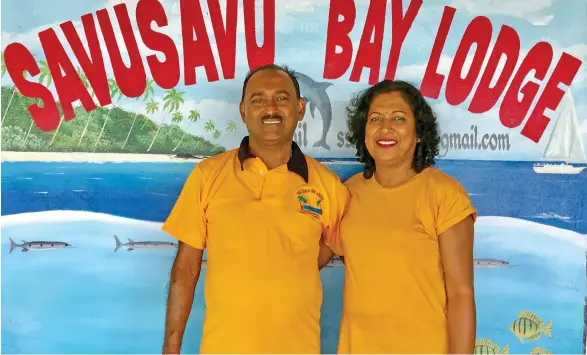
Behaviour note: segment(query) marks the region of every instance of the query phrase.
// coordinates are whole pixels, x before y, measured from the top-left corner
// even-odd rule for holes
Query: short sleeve
[[[202,200],[202,192],[205,180],[203,173],[200,167],[197,165],[189,175],[183,187],[177,200],[168,217],[161,228],[173,237],[197,249],[205,249],[206,243],[206,223]]]
[[[331,198],[331,207],[329,215],[329,219],[327,227],[323,233],[325,245],[329,248],[336,254],[342,257],[344,254],[340,237],[340,226],[348,207],[350,199],[350,193],[346,186],[341,181],[337,179],[333,190],[334,192]]]
[[[477,212],[471,202],[468,194],[464,187],[457,181],[448,176],[444,181],[435,185],[436,215],[436,233],[439,235],[463,220],[471,214],[475,222],[477,216]]]

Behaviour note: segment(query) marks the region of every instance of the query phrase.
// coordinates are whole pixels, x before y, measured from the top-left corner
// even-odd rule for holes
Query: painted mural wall
[[[76,1],[2,0],[1,177],[1,353],[155,353],[161,351],[168,279],[176,248],[175,240],[160,230],[189,172],[201,159],[236,147],[246,131],[238,112],[243,79],[250,68],[270,62],[285,64],[295,71],[308,106],[295,138],[305,152],[320,159],[344,180],[362,170],[346,137],[346,105],[355,93],[386,77],[410,81],[422,90],[439,117],[442,137],[438,167],[463,183],[480,215],[475,230],[475,283],[478,323],[476,352],[515,353],[585,353],[587,218],[587,66],[587,3],[581,0],[507,1],[444,0],[440,1],[398,0],[268,0],[264,1],[110,0]],[[322,351],[329,354],[336,351],[342,294],[343,268],[335,262],[321,272],[325,292],[322,317]],[[198,349],[204,309],[203,283],[199,281],[182,351],[194,353]],[[533,322],[535,331],[519,331],[518,322]]]

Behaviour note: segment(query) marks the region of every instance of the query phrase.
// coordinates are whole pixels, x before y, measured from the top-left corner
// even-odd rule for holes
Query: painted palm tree
[[[209,120],[205,123],[204,128],[204,129],[206,132],[210,132],[215,130],[216,129],[214,123],[210,120]]]
[[[90,84],[88,80],[80,67],[78,67],[77,73],[82,82],[83,85],[88,92],[90,92],[90,95],[93,101],[94,95],[94,94],[91,88]],[[53,136],[49,144],[49,147],[51,147],[58,133],[62,123],[64,122],[64,118],[62,117],[61,116],[59,124],[53,135]],[[91,118],[91,115],[93,111],[91,111],[88,120]]]
[[[181,103],[185,103],[183,98],[184,92],[178,91],[174,88],[173,89],[167,90],[165,95],[163,99],[164,103],[163,107],[163,111],[167,111],[171,113],[178,110]],[[151,149],[163,125],[165,118],[165,114],[164,114],[151,143],[147,150],[148,153]]]
[[[109,78],[108,80],[110,93],[112,99],[114,99],[115,94],[113,93],[118,93],[119,97],[117,98],[120,99],[121,95],[120,91],[117,86],[115,81],[113,79]],[[91,117],[91,112],[87,120],[79,140],[78,141],[77,146],[79,147],[87,131],[89,125],[91,121],[90,119]],[[116,86],[116,90],[114,91],[112,85]],[[96,95],[92,92],[91,95],[93,99],[94,95]],[[110,112],[109,110],[106,120],[107,120]]]
[[[297,198],[300,204],[300,206],[302,206],[308,203],[307,199],[304,196],[300,195],[299,194]]]
[[[180,111],[175,111],[172,116],[172,123],[179,127],[179,125],[183,120],[184,118]]]
[[[154,81],[152,79],[148,79],[146,85],[145,91],[142,96],[143,100],[144,101],[145,101],[151,96],[154,94],[154,90],[153,85]],[[126,138],[122,146],[122,150],[124,150],[136,121],[138,113],[138,111],[134,113],[134,117]]]
[[[172,123],[175,123],[177,125],[183,121],[183,116],[180,111],[175,111],[173,114],[172,119]]]
[[[190,121],[190,125],[193,123],[197,122],[197,121],[200,117],[200,113],[195,109],[189,110],[188,121]],[[186,134],[186,131],[184,130],[179,142],[178,143],[173,149],[172,151],[176,151],[182,142]]]
[[[3,78],[6,72],[6,67],[4,59],[4,50],[2,50],[1,55],[1,78]]]
[[[52,80],[52,75],[47,63],[44,59],[39,61],[40,66],[39,68],[40,70],[39,83],[47,87],[51,86]],[[25,147],[27,142],[30,135],[31,130],[34,124],[34,122],[31,117],[31,122],[28,129],[23,141],[22,147]],[[37,104],[40,104],[40,98],[37,102]],[[8,107],[7,109],[6,113],[8,111]]]
[[[152,99],[146,106],[146,113],[150,115],[151,115],[158,111],[159,109],[159,103]]]
[[[213,138],[217,140],[221,137],[221,131],[217,129],[216,129],[213,134]]]
[[[231,132],[233,132],[236,128],[236,123],[233,121],[229,121],[227,124],[226,131],[230,133]]]
[[[14,96],[18,91],[15,86],[12,89],[12,94],[7,105],[5,112],[1,119],[0,124],[1,125],[3,124],[10,107],[12,101]],[[41,71],[41,75],[39,79],[40,84],[45,79],[43,75],[44,71],[43,69],[45,69],[48,74],[49,72],[49,78],[50,76],[50,72],[47,64],[44,60],[38,61],[41,65],[40,69]],[[1,62],[2,67],[1,78],[2,76],[2,79],[6,72],[6,65],[4,59],[4,51],[2,51]],[[51,80],[49,80],[47,86],[51,83]],[[32,56],[35,57],[35,55]],[[38,103],[40,102],[39,100]]]
[[[147,82],[147,88],[143,97],[146,99],[147,96],[152,97],[154,96],[153,80],[149,79]],[[142,130],[149,121],[149,120],[147,117],[144,121],[143,125],[141,126],[140,130]]]
[[[87,78],[83,72],[79,68],[78,73],[78,74],[84,85],[84,86],[90,93],[92,100],[94,100],[95,96],[95,92],[92,90]],[[91,121],[92,114],[93,114],[95,110],[92,110],[86,119],[86,125],[85,125],[77,145],[78,146],[80,145],[83,138],[84,137],[87,130],[88,126]]]
[[[122,98],[122,94],[115,80],[113,79],[108,79],[110,94],[112,98],[114,103],[114,100],[118,101]],[[103,134],[106,125],[108,121],[109,115],[112,111],[114,104],[113,105],[112,103],[112,107],[108,112],[105,119],[98,137],[94,145],[92,152],[96,152],[95,151]]]

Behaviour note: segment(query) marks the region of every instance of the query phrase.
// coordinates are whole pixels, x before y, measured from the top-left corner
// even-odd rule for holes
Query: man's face
[[[243,100],[240,105],[240,110],[243,121],[247,127],[250,137],[260,142],[271,145],[286,143],[292,140],[298,122],[302,120],[305,112],[305,104],[303,99],[297,99],[295,88],[293,83],[287,74],[282,71],[274,69],[265,69],[256,73],[250,78],[246,88]]]

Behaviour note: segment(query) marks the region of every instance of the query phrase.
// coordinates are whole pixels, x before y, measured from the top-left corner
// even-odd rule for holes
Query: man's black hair
[[[294,74],[294,71],[290,70],[287,66],[283,66],[275,64],[266,64],[255,68],[249,71],[246,76],[243,85],[242,92],[241,101],[244,100],[245,90],[249,80],[256,72],[267,69],[279,70],[287,74],[290,78],[295,88],[297,98],[300,99],[301,95],[298,81]]]

